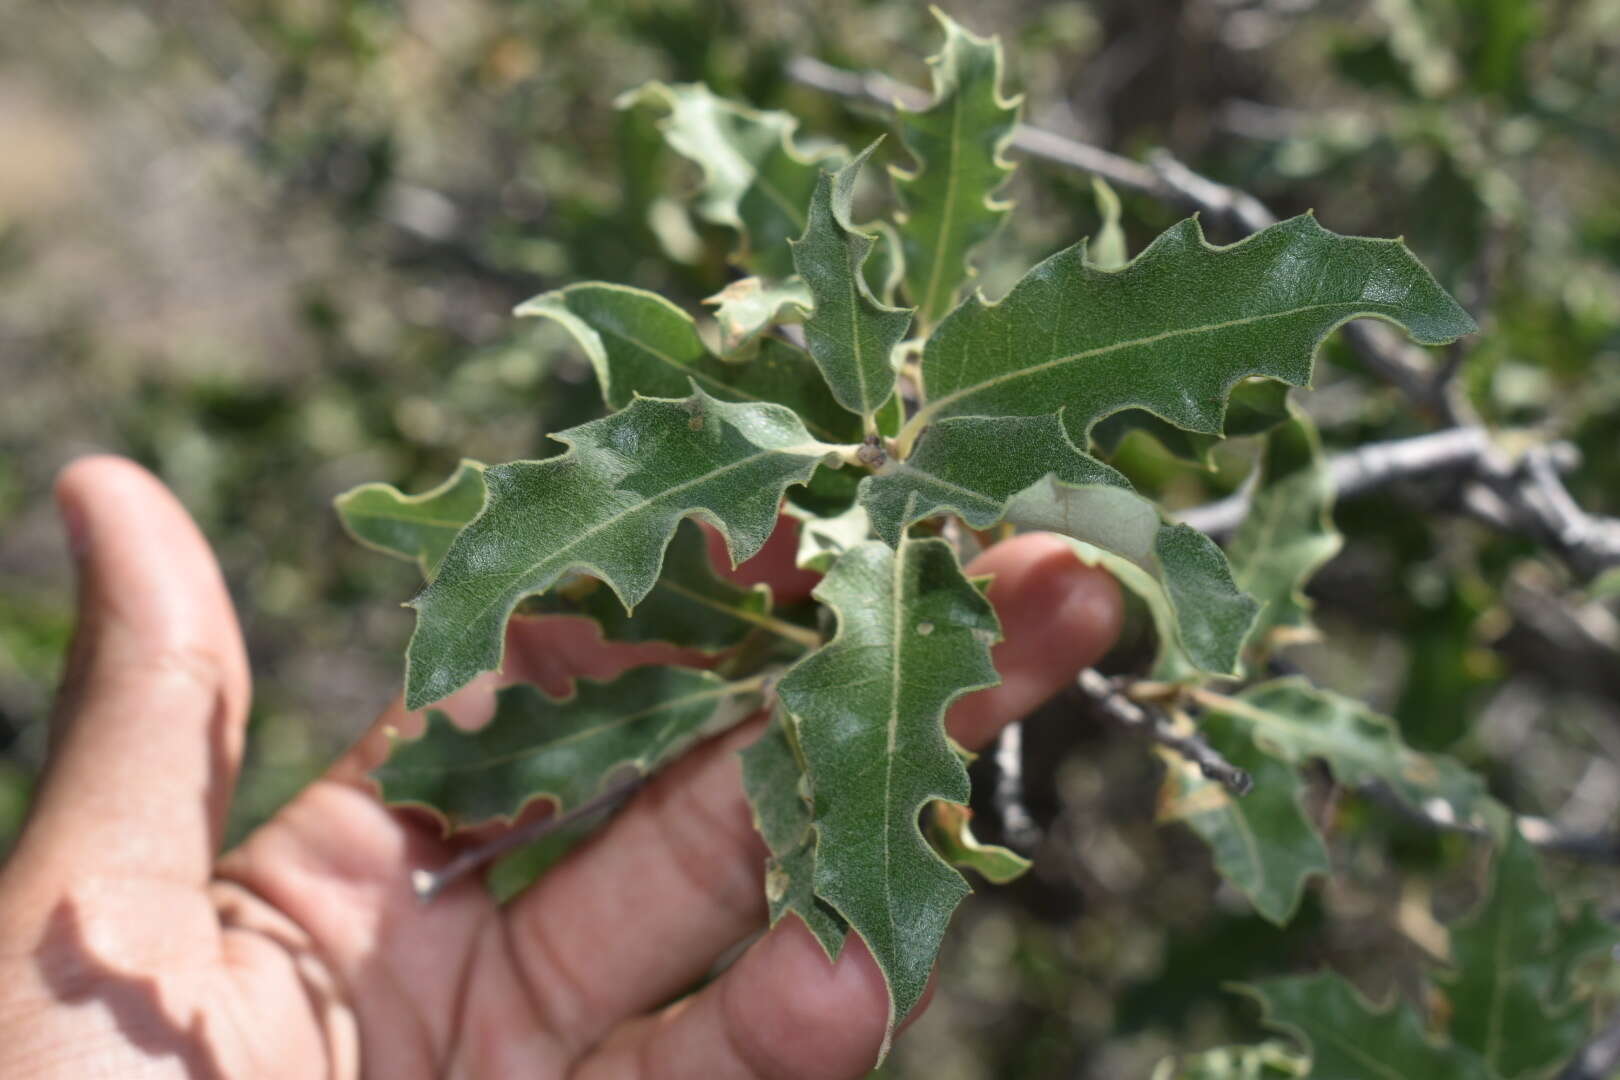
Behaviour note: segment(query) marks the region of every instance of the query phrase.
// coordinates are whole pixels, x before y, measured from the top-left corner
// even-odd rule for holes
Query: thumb
[[[78,566],[79,616],[65,681],[53,720],[51,751],[39,796],[12,860],[17,873],[138,875],[201,885],[207,879],[218,846],[241,752],[249,687],[246,656],[230,600],[209,546],[174,496],[151,474],[125,459],[102,456],[76,461],[57,478],[57,501]]]

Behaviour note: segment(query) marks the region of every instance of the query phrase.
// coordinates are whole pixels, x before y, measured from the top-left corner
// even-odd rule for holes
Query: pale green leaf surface
[[[788,912],[798,916],[811,931],[830,959],[837,959],[849,927],[837,910],[815,895],[816,842],[804,769],[787,725],[792,722],[777,712],[758,741],[741,751],[743,785],[757,826],[770,852],[766,867],[765,887],[772,927]]]
[[[969,776],[942,728],[945,709],[957,696],[998,681],[988,653],[1000,630],[989,601],[963,574],[952,549],[941,540],[904,542],[898,551],[876,541],[858,546],[841,557],[814,593],[839,616],[836,637],[800,662],[781,680],[779,697],[796,720],[812,794],[817,842],[816,893],[837,909],[864,940],[884,973],[891,997],[890,1034],[920,1000],[952,911],[969,889],[964,879],[935,853],[922,834],[917,816],[930,799],[966,803]]]
[[[1236,796],[1223,783],[1205,778],[1196,764],[1168,753],[1163,818],[1184,822],[1210,846],[1216,869],[1248,898],[1263,918],[1282,926],[1294,916],[1309,877],[1326,875],[1330,868],[1326,847],[1304,812],[1301,801],[1305,786],[1298,770],[1262,752],[1251,739],[1235,732],[1226,717],[1210,716],[1201,726],[1201,732],[1231,763],[1249,773],[1255,783],[1248,795]]]
[[[937,801],[932,804],[929,825],[929,838],[942,857],[955,866],[972,869],[994,884],[1006,884],[1022,876],[1032,865],[1031,861],[1003,846],[981,843],[971,829],[972,812],[968,807],[949,802]]]
[[[485,491],[482,475],[484,465],[471,460],[463,460],[453,475],[437,487],[416,496],[407,496],[389,484],[373,483],[362,485],[338,496],[334,504],[344,527],[358,542],[379,551],[418,563],[425,577],[431,579],[455,536],[484,507]]]
[[[591,282],[578,284],[536,296],[516,308],[517,315],[551,319],[566,329],[583,349],[595,370],[605,403],[612,409],[625,408],[637,397],[683,397],[694,385],[719,400],[741,402],[773,402],[793,409],[815,437],[836,442],[858,442],[863,433],[860,418],[837,404],[809,355],[776,338],[764,338],[756,355],[746,362],[728,363],[713,355],[702,340],[692,317],[657,294],[630,287]]]
[[[1181,428],[1212,434],[1221,432],[1227,390],[1244,377],[1265,376],[1296,385],[1309,384],[1315,348],[1332,329],[1353,318],[1372,315],[1400,325],[1420,344],[1443,344],[1477,328],[1400,242],[1338,236],[1306,214],[1280,223],[1225,248],[1208,245],[1195,218],[1172,226],[1123,269],[1105,272],[1089,264],[1084,242],[1052,256],[1031,270],[1004,298],[993,304],[971,295],[940,324],[926,345],[921,371],[928,402],[908,423],[901,445],[908,447],[920,430],[951,415],[1026,416],[1062,410],[1075,445],[1085,446],[1094,423],[1125,408],[1142,408]]]
[[[1091,182],[1101,221],[1097,232],[1089,246],[1088,255],[1093,265],[1103,270],[1114,270],[1126,265],[1129,260],[1126,237],[1121,223],[1122,207],[1118,196],[1107,182],[1100,177],[1092,176]]]
[[[1274,979],[1238,988],[1256,997],[1263,1005],[1263,1022],[1300,1040],[1312,1057],[1311,1080],[1484,1080],[1489,1075],[1480,1059],[1470,1050],[1453,1045],[1441,1046],[1429,1041],[1412,1009],[1402,1001],[1378,1011],[1359,997],[1344,980],[1330,972]]]
[[[563,813],[598,794],[607,778],[628,767],[646,775],[709,733],[740,720],[757,697],[758,683],[732,684],[711,673],[686,668],[642,666],[606,683],[578,680],[573,697],[556,700],[523,683],[499,691],[495,715],[487,725],[472,732],[458,728],[440,711],[430,712],[426,730],[419,738],[395,741],[388,760],[373,772],[386,802],[427,807],[442,815],[450,829],[513,819],[531,802],[545,798]]]
[[[773,529],[784,488],[805,482],[833,448],[812,440],[794,413],[778,405],[725,403],[699,391],[685,400],[639,398],[623,411],[555,435],[570,450],[554,458],[490,467],[485,473],[488,496],[485,511],[456,537],[433,583],[411,603],[419,615],[407,655],[406,706],[416,709],[448,695],[482,671],[500,667],[506,620],[520,599],[546,590],[569,570],[580,570],[609,584],[628,610],[640,603],[658,579],[663,552],[681,519],[701,515],[723,532],[734,564],[756,554]]]
[[[932,103],[922,111],[899,110],[899,135],[914,161],[912,169],[891,168],[904,212],[898,222],[904,252],[907,292],[923,324],[933,324],[951,309],[961,285],[970,275],[969,256],[1003,223],[1010,206],[993,198],[1014,167],[1001,156],[1017,124],[1020,99],[1001,96],[1002,52],[998,37],[979,38],[936,10],[947,37],[940,53],[931,58],[934,95]]]
[[[738,230],[742,241],[733,259],[754,273],[780,280],[794,273],[786,241],[803,233],[806,222],[805,211],[820,170],[817,162],[842,156],[842,150],[810,154],[800,150],[793,139],[798,120],[784,112],[757,110],[719,97],[701,83],[668,85],[654,81],[620,97],[619,106],[648,105],[668,112],[659,125],[670,148],[698,165],[704,177],[697,198],[698,211],[706,220]]]
[[[758,277],[746,277],[733,282],[720,292],[705,299],[703,303],[715,306],[715,319],[720,329],[721,355],[728,361],[749,360],[758,347],[760,335],[773,326],[801,322],[813,301],[808,288],[797,277],[771,283]]]
[[[1272,644],[1273,635],[1296,641],[1311,632],[1310,602],[1302,590],[1312,575],[1339,552],[1343,539],[1332,523],[1333,483],[1314,426],[1301,411],[1268,433],[1247,515],[1227,546],[1236,584],[1261,604],[1251,641],[1261,650]]]
[[[1379,782],[1414,808],[1462,823],[1474,822],[1487,803],[1482,779],[1451,758],[1421,753],[1404,744],[1392,720],[1347,697],[1315,688],[1301,678],[1285,678],[1264,683],[1246,690],[1226,706],[1209,708],[1211,713],[1223,714],[1283,760],[1296,765],[1314,757],[1326,761],[1340,783],[1354,788]]]
[[[589,577],[525,601],[523,614],[582,615],[599,623],[605,640],[620,642],[661,642],[713,652],[735,646],[751,631],[770,621],[772,602],[768,585],[739,586],[716,573],[710,561],[706,536],[694,520],[680,522],[665,553],[662,571],[654,586],[631,615],[608,587]]]
[[[870,521],[864,507],[854,504],[841,514],[828,518],[802,511],[790,503],[785,506],[785,511],[800,521],[796,564],[799,569],[825,573],[844,552],[870,539],[872,533]]]
[[[1569,1005],[1564,979],[1566,954],[1560,947],[1567,927],[1541,873],[1540,862],[1517,828],[1507,830],[1507,842],[1494,861],[1490,894],[1463,924],[1449,928],[1454,973],[1446,979],[1452,1010],[1450,1033],[1454,1041],[1478,1053],[1495,1074],[1507,1080],[1535,1074],[1557,1062],[1571,1058],[1587,1033],[1587,1016]],[[1576,935],[1587,953],[1617,940],[1611,927],[1606,942]]]
[[[902,243],[897,229],[887,220],[879,219],[859,225],[859,231],[874,235],[877,242],[871,257],[866,260],[862,272],[871,293],[883,304],[893,306],[904,279],[905,264]]]
[[[911,326],[911,310],[884,306],[873,297],[860,271],[876,241],[873,236],[854,229],[849,218],[855,185],[861,169],[877,144],[873,144],[836,173],[823,173],[810,200],[807,226],[802,237],[791,243],[794,264],[812,296],[814,307],[804,325],[807,348],[841,406],[863,416],[874,416],[893,394],[895,374],[890,355]]]

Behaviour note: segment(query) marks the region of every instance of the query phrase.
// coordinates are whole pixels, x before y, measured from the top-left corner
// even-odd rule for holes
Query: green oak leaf
[[[386,803],[427,807],[442,816],[448,828],[457,829],[494,821],[513,821],[532,801],[549,800],[559,813],[573,809],[601,792],[605,781],[628,767],[647,775],[703,737],[741,720],[759,699],[760,679],[731,684],[710,672],[674,667],[636,667],[611,682],[578,681],[573,696],[556,701],[529,684],[512,685],[498,692],[495,716],[485,727],[470,731],[456,727],[443,712],[432,711],[421,737],[394,741],[388,760],[372,772]]]
[[[697,523],[690,520],[680,522],[665,553],[663,569],[655,585],[631,615],[613,592],[594,578],[584,578],[523,602],[523,614],[583,615],[598,622],[605,640],[620,642],[662,642],[713,652],[735,647],[751,631],[762,627],[806,643],[816,640],[813,631],[781,622],[771,614],[772,600],[768,585],[739,586],[716,573],[709,557],[707,539]]]
[[[1308,613],[1311,605],[1302,588],[1315,572],[1338,553],[1343,541],[1332,520],[1334,485],[1313,424],[1297,409],[1289,420],[1273,429],[1267,436],[1247,515],[1226,549],[1236,583],[1262,605],[1250,640],[1261,650],[1314,636]]]
[[[1260,1001],[1265,1025],[1296,1038],[1311,1055],[1311,1080],[1481,1080],[1489,1075],[1483,1062],[1469,1049],[1454,1045],[1438,1045],[1427,1038],[1419,1018],[1404,1002],[1379,1010],[1366,1003],[1341,977],[1325,971],[1319,974],[1271,979],[1237,988]]]
[[[883,304],[893,306],[898,292],[904,281],[905,262],[902,244],[898,231],[889,221],[878,219],[858,226],[858,231],[873,234],[878,242],[871,256],[863,265],[862,271],[870,293]]]
[[[356,540],[370,548],[418,563],[426,579],[431,579],[456,535],[484,506],[483,464],[465,458],[450,477],[432,490],[408,497],[389,484],[375,483],[363,484],[338,496],[333,502],[344,527]]]
[[[940,53],[930,59],[935,99],[923,111],[899,110],[899,136],[914,160],[913,169],[890,167],[904,211],[897,219],[904,252],[907,291],[922,323],[933,324],[949,311],[961,286],[973,272],[968,257],[1003,223],[1011,205],[994,197],[1015,167],[1001,156],[1016,127],[1021,97],[1003,98],[1001,90],[1003,59],[999,38],[979,38],[935,9],[947,37]]]
[[[653,81],[619,97],[620,108],[645,104],[668,112],[659,125],[669,147],[698,165],[704,177],[696,199],[699,214],[708,221],[737,230],[742,241],[732,258],[751,272],[779,280],[794,273],[786,241],[801,234],[806,226],[805,210],[819,175],[819,162],[844,156],[841,148],[806,154],[796,144],[794,133],[799,122],[788,113],[758,110],[717,96],[706,86],[698,83],[670,85]]]
[[[1449,928],[1454,973],[1446,979],[1451,1006],[1450,1038],[1480,1055],[1493,1074],[1508,1080],[1539,1074],[1556,1062],[1572,1057],[1588,1032],[1588,1017],[1570,1002],[1564,976],[1567,970],[1566,925],[1544,880],[1538,858],[1517,828],[1506,830],[1506,842],[1496,857],[1489,894],[1463,924]],[[1573,934],[1578,953],[1588,954],[1618,940],[1612,926],[1604,939]]]
[[[1205,778],[1196,764],[1169,753],[1161,819],[1183,821],[1210,846],[1216,869],[1249,899],[1259,914],[1280,927],[1293,918],[1309,877],[1327,875],[1330,865],[1325,844],[1305,814],[1302,803],[1305,786],[1299,771],[1263,752],[1252,740],[1237,733],[1226,717],[1210,716],[1199,726],[1204,737],[1234,765],[1247,771],[1255,782],[1252,791],[1239,798],[1222,783]]]
[[[1451,758],[1416,752],[1402,741],[1394,722],[1359,701],[1311,686],[1305,679],[1291,677],[1258,684],[1235,697],[1207,703],[1210,716],[1224,716],[1281,760],[1297,765],[1316,757],[1327,763],[1340,783],[1354,788],[1380,783],[1412,807],[1445,820],[1472,824],[1486,812],[1488,801],[1481,778]]]
[[[664,550],[681,519],[698,514],[711,522],[725,535],[734,564],[754,555],[773,531],[784,488],[803,483],[836,448],[813,440],[792,411],[776,404],[728,404],[699,391],[684,400],[638,398],[625,410],[552,436],[570,449],[558,457],[493,466],[484,472],[488,495],[485,511],[456,537],[432,583],[411,604],[419,615],[407,653],[406,702],[415,709],[444,697],[480,673],[501,666],[506,620],[520,599],[546,591],[569,570],[580,570],[609,584],[628,610],[640,603],[658,579]]]
[[[831,960],[837,960],[849,927],[837,910],[815,895],[816,843],[806,776],[791,731],[792,721],[777,711],[759,740],[741,752],[743,785],[756,825],[770,852],[766,865],[765,887],[772,927],[790,912],[805,923]]]
[[[1101,221],[1097,232],[1089,244],[1088,255],[1092,264],[1101,270],[1113,270],[1121,268],[1129,262],[1129,257],[1126,238],[1121,222],[1122,206],[1118,196],[1107,182],[1100,177],[1092,176],[1091,182]]]
[[[968,807],[945,801],[936,801],[931,806],[928,835],[935,848],[945,860],[956,866],[972,869],[994,884],[1006,884],[1022,876],[1032,865],[1031,861],[1003,846],[985,844],[978,840],[971,828],[972,811]]]
[[[810,433],[828,441],[853,442],[862,438],[861,420],[837,404],[809,355],[776,338],[763,338],[756,356],[744,363],[729,363],[716,357],[703,342],[692,317],[659,295],[630,287],[593,282],[582,283],[536,296],[516,308],[516,315],[551,319],[566,329],[583,349],[595,370],[605,404],[612,409],[626,408],[637,397],[677,397],[687,395],[692,385],[723,401],[778,403],[797,411]]]
[[[758,347],[760,335],[774,325],[803,322],[804,314],[812,305],[811,293],[800,278],[794,277],[778,282],[768,282],[758,277],[745,277],[733,282],[720,292],[702,302],[715,307],[715,317],[721,333],[721,357],[732,362],[751,359]]]
[[[808,349],[839,403],[852,412],[872,418],[893,394],[896,374],[890,356],[911,325],[912,311],[880,304],[871,293],[860,270],[877,240],[855,229],[849,219],[855,185],[861,169],[878,144],[874,143],[835,173],[823,172],[809,204],[808,223],[802,236],[791,243],[794,265],[813,296],[814,306],[804,326]]]
[[[1084,561],[1104,566],[1146,602],[1154,618],[1161,645],[1160,677],[1175,678],[1187,665],[1217,673],[1237,673],[1242,643],[1254,619],[1256,604],[1235,586],[1221,550],[1210,540],[1190,527],[1163,523],[1155,506],[1135,493],[1120,473],[1081,451],[1068,438],[1061,412],[1042,416],[996,418],[954,417],[935,424],[907,460],[890,461],[861,484],[861,498],[880,537],[894,544],[907,524],[948,510],[974,528],[986,528],[1004,519],[1025,528],[1050,530],[1069,538]]]
[[[796,564],[798,568],[825,574],[843,553],[871,538],[872,529],[866,510],[861,505],[852,505],[841,514],[825,517],[806,512],[796,507],[790,502],[784,508],[787,513],[800,521]]]
[[[885,1054],[894,1030],[920,1000],[952,912],[969,889],[965,880],[936,854],[919,829],[918,814],[931,799],[965,804],[969,794],[968,774],[942,727],[945,708],[962,694],[998,682],[989,654],[1000,628],[988,600],[964,575],[949,544],[931,539],[904,542],[897,551],[879,542],[862,543],[842,556],[813,594],[837,613],[838,628],[833,640],[795,665],[778,685],[779,698],[795,719],[810,785],[817,842],[815,893],[837,909],[866,943],[884,975],[891,996]]]
[[[921,369],[927,403],[909,420],[899,439],[902,456],[925,428],[951,416],[1024,416],[1063,411],[1074,444],[1086,447],[1094,423],[1123,409],[1140,408],[1189,431],[1220,434],[1228,389],[1245,377],[1264,376],[1295,385],[1308,385],[1316,347],[1334,328],[1356,317],[1373,316],[1401,325],[1420,344],[1444,344],[1476,329],[1475,324],[1400,242],[1338,236],[1304,214],[1268,228],[1226,248],[1208,245],[1195,218],[1172,226],[1124,268],[1107,272],[1089,264],[1084,241],[1041,262],[996,304],[973,294],[944,319],[926,344]]]

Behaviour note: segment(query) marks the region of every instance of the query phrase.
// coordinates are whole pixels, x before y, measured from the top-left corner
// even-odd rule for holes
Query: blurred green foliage
[[[0,185],[0,847],[24,812],[71,623],[71,580],[47,493],[56,469],[91,448],[134,455],[173,486],[219,551],[249,638],[258,694],[233,836],[265,817],[358,733],[397,688],[413,569],[371,557],[341,534],[330,497],[366,479],[424,490],[466,456],[492,461],[548,453],[543,436],[594,410],[589,370],[561,333],[507,316],[524,296],[592,277],[656,289],[692,310],[729,281],[730,234],[691,218],[675,194],[696,183],[691,166],[666,152],[646,111],[613,109],[617,94],[648,79],[687,81],[805,118],[804,133],[864,146],[880,127],[869,112],[791,83],[786,65],[800,53],[922,85],[934,32],[925,7],[888,0],[758,3],[688,0],[243,0],[86,3],[13,5],[0,18],[0,123],[9,147]],[[1486,327],[1465,349],[1468,396],[1491,422],[1529,438],[1566,437],[1584,453],[1570,487],[1587,508],[1620,513],[1620,5],[1608,0],[1066,0],[1018,0],[952,11],[975,30],[1003,35],[1028,121],[1132,154],[1157,146],[1289,213],[1311,207],[1336,232],[1402,236]],[[1216,876],[1190,833],[1154,823],[1160,767],[1138,744],[1058,701],[1028,726],[1031,808],[1051,823],[1030,880],[975,898],[948,944],[939,999],[884,1073],[949,1078],[1146,1076],[1163,1055],[1259,1038],[1255,1011],[1220,985],[1331,961],[1375,995],[1406,986],[1435,943],[1429,905],[1449,918],[1476,896],[1477,849],[1319,783],[1312,812],[1333,825],[1335,874],[1284,932],[1265,925]],[[1592,599],[1528,545],[1419,508],[1445,491],[1359,498],[1337,511],[1348,545],[1312,587],[1326,639],[1299,657],[1315,678],[1394,713],[1412,745],[1464,757],[1521,811],[1611,830],[1620,811],[1620,644],[1615,597]],[[1031,262],[1099,225],[1088,176],[1026,162],[1008,190],[1025,207],[983,261],[992,296]],[[1419,432],[1429,423],[1332,345],[1318,391],[1302,398],[1332,448]],[[1183,506],[1235,489],[1253,448],[1224,450],[1207,473],[1133,434],[1119,461],[1143,487]],[[1125,193],[1123,225],[1131,251],[1177,216],[1171,208]],[[1559,882],[1569,900],[1614,895],[1613,874],[1564,867]],[[1579,617],[1548,623],[1549,600]]]

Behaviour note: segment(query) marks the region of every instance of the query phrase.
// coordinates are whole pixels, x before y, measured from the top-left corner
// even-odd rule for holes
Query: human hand
[[[856,937],[832,965],[800,923],[785,919],[700,992],[667,1004],[709,972],[717,958],[764,926],[763,850],[742,795],[736,751],[758,735],[757,720],[705,743],[653,780],[606,826],[512,903],[498,908],[478,882],[464,881],[423,905],[411,891],[411,871],[442,866],[456,851],[431,822],[385,809],[363,775],[385,754],[384,726],[420,727],[395,704],[355,748],[238,848],[216,859],[243,743],[249,667],[229,599],[208,545],[171,494],[146,472],[121,459],[91,458],[64,471],[57,493],[81,575],[79,622],[53,724],[51,754],[29,821],[0,877],[0,1075],[15,1080],[64,1077],[332,1078],[679,1077],[857,1077],[870,1067],[882,1038],[888,1000],[878,968]],[[1030,535],[1002,543],[971,564],[971,573],[997,575],[990,591],[1007,639],[994,652],[1004,683],[960,700],[947,718],[954,737],[975,748],[1064,685],[1112,643],[1122,612],[1117,586],[1050,537]],[[630,666],[680,655],[663,646],[608,646],[574,620],[517,621],[508,647],[508,672],[559,692],[573,674],[608,677]],[[784,592],[807,589],[780,535],[757,562]],[[452,698],[447,708],[466,724],[488,715],[494,686],[487,679]]]

